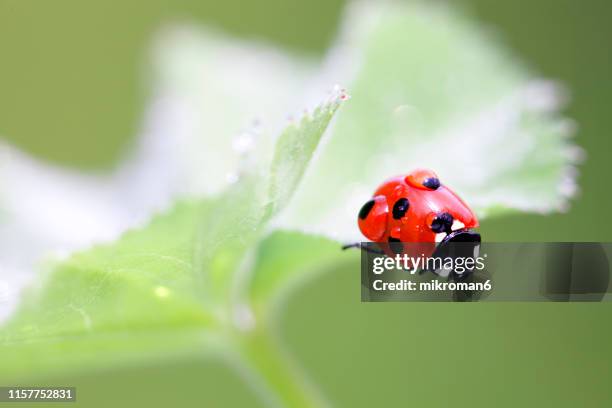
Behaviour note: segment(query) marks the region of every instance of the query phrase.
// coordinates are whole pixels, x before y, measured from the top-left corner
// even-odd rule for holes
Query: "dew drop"
[[[238,174],[234,172],[229,172],[231,173],[227,173],[225,178],[228,184],[234,184],[238,182],[240,177],[239,176]]]
[[[236,152],[240,154],[244,154],[252,150],[255,144],[255,139],[254,135],[250,132],[242,132],[232,140],[232,147]]]
[[[167,287],[163,286],[158,286],[154,289],[154,293],[158,298],[162,298],[162,299],[166,298],[170,295],[170,291]]]

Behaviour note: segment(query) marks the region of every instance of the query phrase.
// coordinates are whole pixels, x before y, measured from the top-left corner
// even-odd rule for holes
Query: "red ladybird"
[[[359,227],[364,236],[372,241],[382,243],[415,243],[409,251],[404,247],[393,252],[417,252],[429,255],[435,250],[437,241],[446,242],[480,242],[480,235],[471,230],[479,225],[477,218],[470,208],[450,189],[441,184],[436,174],[432,170],[418,169],[405,176],[394,177],[384,182],[375,192],[373,198],[364,204],[359,213],[358,220]],[[392,244],[396,248],[400,244]]]

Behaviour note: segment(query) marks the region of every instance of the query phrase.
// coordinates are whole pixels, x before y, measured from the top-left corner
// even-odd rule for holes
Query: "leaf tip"
[[[330,98],[330,103],[334,103],[339,104],[350,99],[351,97],[349,93],[347,92],[346,88],[341,87],[340,85],[336,84],[333,88]]]

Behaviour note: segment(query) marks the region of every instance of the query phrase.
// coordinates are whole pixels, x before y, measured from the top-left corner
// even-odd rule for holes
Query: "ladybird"
[[[379,186],[371,199],[364,204],[358,214],[358,226],[364,236],[371,241],[390,244],[382,246],[389,248],[396,254],[409,252],[415,254],[429,256],[439,247],[448,242],[480,242],[481,236],[472,229],[480,226],[477,217],[464,201],[448,187],[441,183],[436,173],[427,169],[417,169],[406,175],[389,179]],[[403,243],[414,243],[408,246]]]

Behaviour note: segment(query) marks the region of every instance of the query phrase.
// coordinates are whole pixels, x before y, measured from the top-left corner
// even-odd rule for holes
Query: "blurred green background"
[[[609,406],[612,402],[610,366],[612,362],[611,305],[604,304],[360,304],[358,271],[348,268],[327,272],[326,285],[313,284],[300,291],[292,300],[283,319],[283,334],[290,348],[330,399],[341,406],[405,405],[446,406],[452,405],[495,406]],[[64,165],[92,169],[109,169],[138,132],[147,96],[147,54],[151,36],[162,23],[175,20],[211,24],[233,34],[272,41],[280,46],[321,55],[333,39],[344,2],[337,0],[286,1],[160,1],[107,2],[0,0],[0,136],[35,155]],[[605,178],[612,170],[608,155],[612,150],[609,98],[612,94],[612,24],[612,2],[604,0],[556,0],[518,1],[462,0],[460,6],[486,26],[541,75],[565,83],[573,96],[566,113],[579,124],[577,143],[587,151],[587,161],[582,166],[579,181],[582,191],[568,213],[550,216],[520,215],[483,222],[482,233],[485,240],[517,241],[611,241],[609,210],[612,195]],[[120,400],[163,406],[178,400],[177,406],[252,406],[258,400],[233,371],[219,362],[178,361],[172,364],[110,372],[92,373],[84,377],[55,379],[55,383],[79,386],[79,404],[108,406]]]

